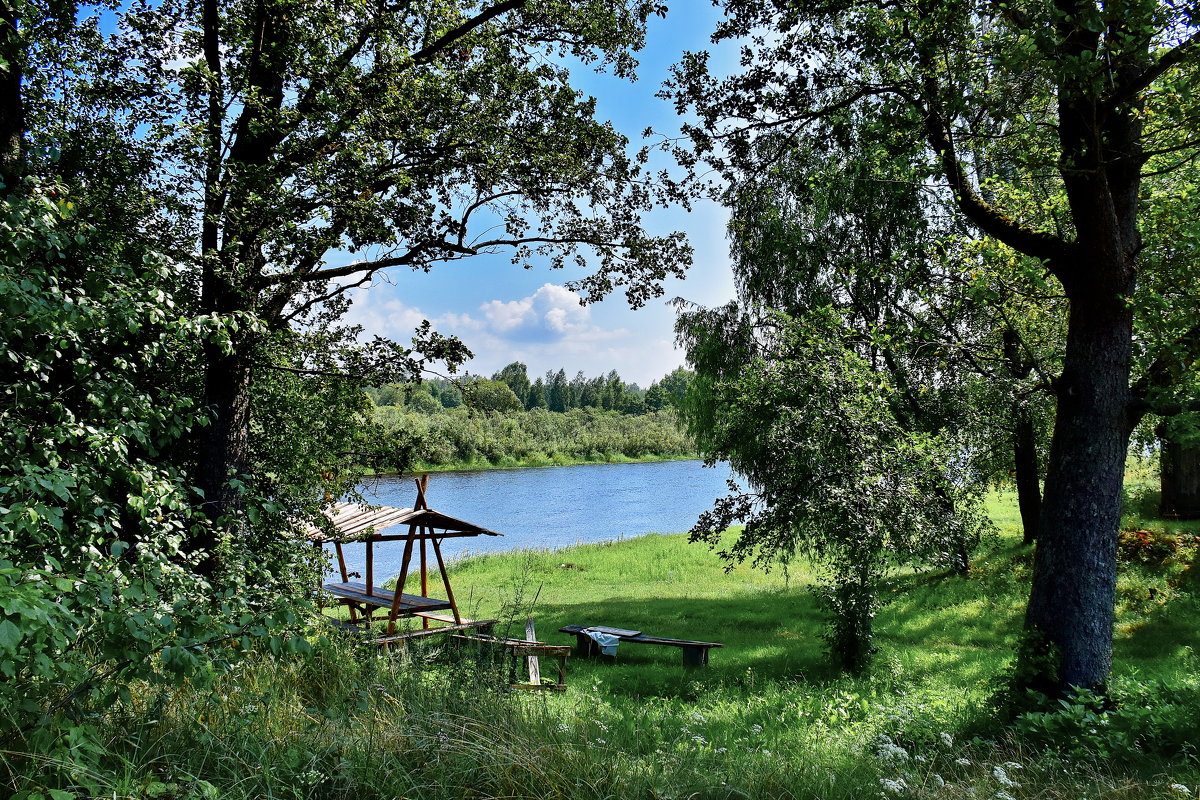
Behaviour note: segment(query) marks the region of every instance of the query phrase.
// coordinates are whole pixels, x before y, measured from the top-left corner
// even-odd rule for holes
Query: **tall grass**
[[[993,724],[989,699],[1012,656],[1029,579],[1030,553],[1005,515],[1012,498],[996,498],[1002,537],[974,562],[971,574],[903,576],[896,581],[894,601],[876,621],[882,651],[871,674],[854,679],[830,671],[820,636],[822,622],[806,589],[813,576],[803,564],[765,574],[741,567],[728,571],[713,554],[676,534],[542,552],[479,556],[454,565],[455,591],[474,612],[520,623],[532,613],[544,641],[569,643],[556,629],[566,623],[610,624],[663,635],[722,642],[705,670],[684,670],[674,648],[622,645],[615,659],[571,659],[568,691],[559,695],[508,692],[505,665],[435,640],[383,655],[350,642],[317,637],[312,656],[244,658],[225,671],[185,686],[146,686],[130,705],[99,711],[100,748],[69,765],[39,765],[9,753],[14,789],[50,789],[116,798],[880,798],[1182,798],[1200,792],[1196,721],[1200,716],[1200,592],[1189,576],[1195,551],[1181,551],[1163,563],[1128,563],[1121,578],[1113,711],[1081,704],[1058,714],[1024,717],[1014,729]]]

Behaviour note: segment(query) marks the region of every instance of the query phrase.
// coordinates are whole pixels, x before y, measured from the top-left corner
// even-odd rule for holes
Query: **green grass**
[[[876,618],[879,654],[870,675],[854,678],[833,673],[824,654],[822,617],[807,589],[814,576],[803,566],[767,574],[741,566],[728,572],[715,554],[680,535],[660,535],[567,549],[477,556],[453,565],[454,588],[467,614],[504,619],[522,634],[526,616],[533,615],[543,641],[570,643],[556,628],[568,623],[609,624],[675,637],[723,642],[706,670],[683,670],[677,649],[623,644],[616,659],[572,659],[565,694],[505,692],[505,666],[449,650],[442,639],[384,656],[340,642],[318,641],[312,657],[242,660],[202,685],[149,687],[132,704],[101,715],[102,748],[83,777],[42,765],[37,781],[75,788],[91,780],[105,797],[230,798],[767,798],[1079,798],[1177,798],[1200,791],[1196,746],[1200,713],[1200,584],[1189,567],[1196,551],[1185,549],[1163,564],[1128,563],[1120,578],[1113,716],[1093,718],[1084,706],[1062,716],[1026,718],[1013,734],[992,723],[988,701],[1013,654],[1030,575],[1032,550],[1021,546],[1012,496],[996,495],[990,501],[1000,537],[974,559],[970,576],[935,574],[898,576],[893,600]]]

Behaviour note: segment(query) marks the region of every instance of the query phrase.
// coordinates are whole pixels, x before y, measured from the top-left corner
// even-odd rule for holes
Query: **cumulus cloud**
[[[475,311],[436,313],[403,303],[383,287],[357,293],[346,321],[362,326],[367,335],[377,334],[405,342],[422,320],[429,319],[440,333],[458,336],[477,356],[465,368],[488,376],[514,360],[527,363],[531,377],[556,369],[581,370],[591,377],[615,369],[627,380],[646,386],[680,364],[682,358],[669,335],[647,335],[647,331],[597,324],[590,308],[579,304],[579,296],[562,286],[547,282],[526,297],[513,300],[495,299],[482,303]]]
[[[547,342],[560,340],[574,335],[585,334],[592,328],[589,309],[581,305],[579,295],[561,286],[547,282],[528,297],[512,301],[492,300],[479,307],[486,328],[496,336],[514,341],[531,342]]]

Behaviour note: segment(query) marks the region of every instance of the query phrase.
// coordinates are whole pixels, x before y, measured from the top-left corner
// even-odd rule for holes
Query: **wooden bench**
[[[463,618],[456,619],[452,614],[436,613],[443,610],[454,610],[450,602],[416,595],[402,594],[396,608],[398,617],[412,617],[444,623],[444,627],[390,633],[371,639],[373,643],[383,645],[435,634],[476,629],[488,632],[498,620],[474,620]],[[366,584],[346,582],[326,584],[324,588],[344,603],[360,606],[367,612],[374,608],[392,610],[396,597],[395,592],[375,587],[368,594]],[[349,621],[325,618],[336,627],[364,634],[372,634],[369,614],[362,619]]]
[[[557,646],[538,641],[499,638],[487,635],[473,634],[452,634],[451,639],[464,644],[500,648],[511,660],[509,673],[510,689],[566,691],[566,661],[572,649],[568,646]],[[557,681],[546,682],[541,679],[540,665],[536,664],[539,657],[549,657],[557,660]],[[532,671],[529,683],[519,682],[517,676],[519,663],[522,658],[529,660]]]
[[[599,648],[586,631],[595,630],[617,636],[621,642],[679,647],[682,651],[683,665],[690,667],[700,667],[708,665],[708,650],[714,647],[722,647],[722,643],[696,641],[646,635],[640,632],[599,626],[567,625],[558,630],[563,633],[576,635],[576,655],[580,657],[593,657],[599,654]]]

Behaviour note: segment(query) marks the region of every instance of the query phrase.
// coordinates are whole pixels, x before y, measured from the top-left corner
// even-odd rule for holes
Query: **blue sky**
[[[674,312],[666,303],[677,296],[708,306],[731,300],[734,292],[725,237],[726,211],[711,203],[694,204],[691,214],[681,209],[658,210],[646,220],[652,232],[686,231],[695,251],[694,264],[685,280],[668,280],[664,296],[632,312],[621,293],[584,308],[562,284],[585,273],[569,268],[555,272],[541,265],[527,271],[511,264],[508,255],[481,256],[439,266],[429,273],[395,271],[368,289],[358,292],[347,321],[364,326],[364,332],[406,341],[422,319],[430,319],[441,333],[458,335],[477,356],[466,369],[487,376],[514,360],[526,363],[531,377],[564,367],[571,374],[580,369],[590,377],[615,368],[625,380],[645,386],[683,363],[683,354],[674,348]],[[575,87],[597,98],[597,116],[610,121],[630,139],[632,148],[640,147],[642,130],[651,125],[659,132],[677,131],[679,121],[669,103],[653,97],[683,51],[712,49],[708,39],[720,14],[705,0],[674,0],[666,18],[650,20],[646,47],[639,55],[639,81],[632,83],[584,70],[576,71]]]

